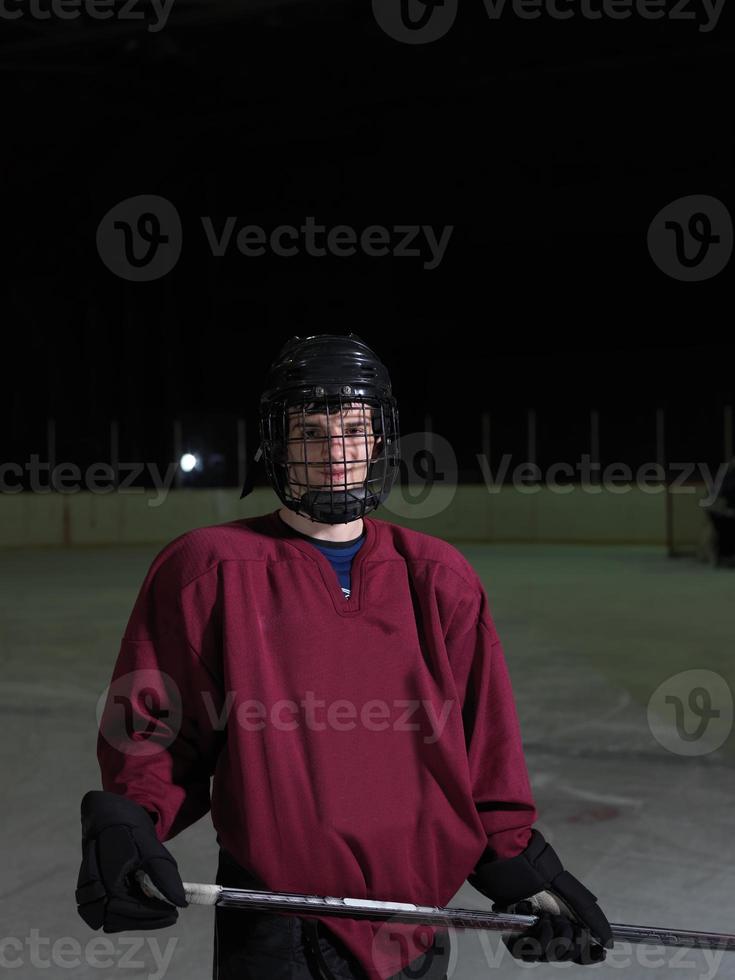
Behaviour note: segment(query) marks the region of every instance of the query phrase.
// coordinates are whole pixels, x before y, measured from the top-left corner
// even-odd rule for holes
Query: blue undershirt
[[[351,592],[350,574],[353,559],[364,543],[365,537],[364,529],[361,536],[348,542],[327,542],[298,532],[289,525],[286,525],[292,533],[308,541],[315,547],[327,558],[337,574],[345,599],[349,599]],[[285,526],[285,523],[279,514],[279,518]]]

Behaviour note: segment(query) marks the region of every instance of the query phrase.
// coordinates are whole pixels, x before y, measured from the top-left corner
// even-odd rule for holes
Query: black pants
[[[297,916],[236,909],[215,908],[213,980],[364,980],[365,972],[359,962],[335,934],[318,921],[303,919]],[[449,938],[446,932],[437,932],[433,946],[389,980],[446,980],[450,951]],[[216,883],[240,888],[264,888],[264,884],[234,861],[231,855],[221,848]]]

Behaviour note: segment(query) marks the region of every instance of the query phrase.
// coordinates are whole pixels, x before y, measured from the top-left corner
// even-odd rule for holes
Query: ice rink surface
[[[465,545],[459,548],[481,573],[513,681],[530,772],[540,816],[537,824],[570,870],[592,889],[611,922],[735,933],[735,784],[730,692],[735,690],[734,623],[735,572],[666,558],[661,548]],[[169,930],[108,935],[88,929],[76,913],[74,893],[80,858],[79,802],[85,791],[101,787],[96,756],[96,705],[109,680],[125,623],[148,565],[159,547],[7,550],[0,561],[0,624],[3,808],[0,932],[2,972],[11,978],[43,978],[208,980],[211,975],[213,912],[190,907]],[[495,935],[467,932],[452,936],[456,955],[450,978],[595,976],[703,980],[735,978],[735,954],[618,945],[602,966],[526,965],[513,961]],[[217,849],[208,816],[168,843],[185,880],[214,881]],[[490,903],[466,883],[450,904],[490,909]]]

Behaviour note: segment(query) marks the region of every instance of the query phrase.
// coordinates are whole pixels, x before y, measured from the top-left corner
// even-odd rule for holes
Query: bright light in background
[[[196,455],[189,453],[182,454],[180,461],[180,467],[182,471],[187,473],[190,472],[198,466],[199,460]]]

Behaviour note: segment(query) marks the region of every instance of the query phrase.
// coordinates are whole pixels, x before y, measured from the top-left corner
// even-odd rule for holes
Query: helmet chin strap
[[[365,508],[366,497],[369,502],[375,495],[366,493],[363,487],[350,491],[333,492],[322,490],[311,491],[302,495],[298,511],[318,522],[332,525],[352,522],[361,518],[366,510],[371,510],[369,506]]]

